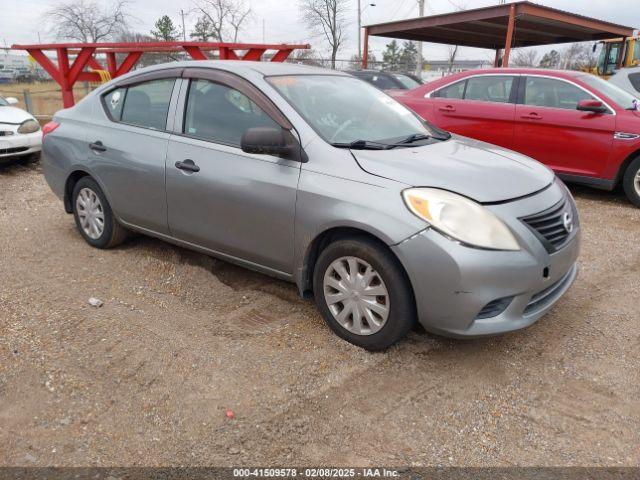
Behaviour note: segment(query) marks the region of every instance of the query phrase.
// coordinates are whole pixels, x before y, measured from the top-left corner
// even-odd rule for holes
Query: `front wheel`
[[[75,184],[72,197],[74,218],[78,230],[87,243],[97,248],[109,248],[119,244],[126,238],[126,230],[118,223],[102,190],[94,179],[87,176],[82,178]]]
[[[314,294],[316,303],[329,327],[340,337],[356,345],[369,350],[381,350],[389,347],[405,336],[415,323],[416,317],[414,299],[412,289],[404,271],[397,260],[387,248],[367,238],[358,238],[339,240],[331,244],[323,250],[318,259],[314,271]]]
[[[640,157],[638,157],[630,163],[625,172],[623,179],[623,185],[626,196],[635,206],[640,207]]]

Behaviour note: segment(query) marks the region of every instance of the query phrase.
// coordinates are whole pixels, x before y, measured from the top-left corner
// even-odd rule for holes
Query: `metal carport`
[[[496,51],[495,66],[498,66],[500,49],[504,49],[502,65],[507,67],[511,48],[590,41],[632,36],[634,31],[633,27],[628,27],[524,1],[513,3],[429,16],[365,26],[363,57],[363,68],[367,68],[367,58],[369,35],[419,41],[491,49]]]

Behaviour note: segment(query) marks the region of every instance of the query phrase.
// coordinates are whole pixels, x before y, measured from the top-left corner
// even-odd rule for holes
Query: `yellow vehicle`
[[[594,52],[599,44],[601,49],[596,69],[596,73],[600,76],[607,78],[620,68],[624,68],[636,66],[640,66],[640,37],[627,38],[626,40],[621,38],[601,41],[594,45]]]

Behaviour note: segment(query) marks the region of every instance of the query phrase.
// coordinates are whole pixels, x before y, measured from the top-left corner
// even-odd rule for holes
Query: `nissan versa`
[[[123,241],[128,231],[141,232],[296,283],[302,295],[312,295],[329,326],[342,338],[370,350],[383,349],[401,339],[418,320],[429,332],[458,337],[472,337],[512,331],[535,323],[564,293],[576,278],[580,231],[576,207],[569,192],[547,167],[522,155],[481,142],[449,134],[434,127],[378,89],[344,73],[296,65],[229,61],[179,62],[140,70],[101,86],[73,108],[59,112],[45,128],[43,166],[48,183],[74,217],[80,233],[92,247],[109,248]]]

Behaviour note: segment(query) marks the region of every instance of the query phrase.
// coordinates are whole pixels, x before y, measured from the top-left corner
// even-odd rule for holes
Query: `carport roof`
[[[368,35],[498,50],[505,47],[505,40],[508,36],[509,18],[512,7],[515,18],[511,47],[515,48],[559,43],[580,42],[632,36],[634,31],[632,27],[624,26],[524,1],[468,10],[451,13],[370,25],[366,26]]]

